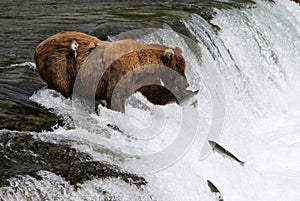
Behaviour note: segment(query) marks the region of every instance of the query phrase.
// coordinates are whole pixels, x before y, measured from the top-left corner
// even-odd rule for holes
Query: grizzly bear
[[[178,102],[185,97],[193,92],[186,90],[188,84],[185,75],[185,61],[182,55],[182,48],[178,47],[172,48],[165,45],[157,44],[146,44],[130,39],[111,42],[102,41],[94,37],[83,33],[72,31],[65,31],[52,36],[38,45],[35,52],[35,59],[39,73],[42,78],[48,85],[48,87],[57,91],[67,98],[71,97],[73,92],[88,99],[101,100],[105,100],[107,107],[114,110],[124,112],[124,108],[125,100],[136,91],[141,92],[148,100],[154,104],[163,105],[173,102]]]

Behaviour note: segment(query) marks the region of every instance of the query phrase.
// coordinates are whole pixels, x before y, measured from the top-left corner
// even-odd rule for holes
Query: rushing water
[[[142,1],[121,2],[75,1],[58,3],[40,0],[27,2],[19,1],[1,1],[0,6],[1,49],[0,58],[0,118],[0,200],[196,200],[221,200],[220,195],[226,200],[298,200],[300,185],[300,123],[299,93],[300,89],[300,6],[289,0],[267,1],[175,1]],[[148,43],[163,43],[172,46],[182,46],[187,64],[187,76],[191,89],[200,90],[196,108],[189,106],[183,109],[175,104],[164,106],[154,106],[139,94],[132,95],[126,106],[126,114],[122,114],[100,107],[98,115],[88,112],[84,104],[64,98],[58,93],[48,89],[39,76],[32,58],[35,47],[44,39],[61,30],[76,30],[92,34],[102,39],[117,40],[130,37]],[[210,151],[207,139],[215,140],[246,163],[245,167]],[[212,192],[207,180],[216,186],[221,194]],[[151,137],[145,139],[139,138],[141,134]]]

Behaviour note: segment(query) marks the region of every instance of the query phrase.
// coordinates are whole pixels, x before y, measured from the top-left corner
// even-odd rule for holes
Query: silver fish
[[[222,195],[217,187],[209,180],[207,180],[208,187],[210,188],[211,192],[217,194],[217,200],[220,201],[224,201],[223,197],[222,196]]]
[[[194,92],[192,90],[191,93],[190,93],[178,102],[178,104],[182,107],[187,107],[185,106],[190,105],[194,107],[195,109],[197,106],[197,99],[195,97],[199,92],[199,90],[198,90]]]
[[[240,160],[231,153],[224,148],[220,145],[217,143],[213,141],[210,140],[208,141],[210,145],[211,145],[214,152],[218,152],[220,154],[225,158],[226,157],[231,159],[237,162],[242,166],[246,165],[245,164],[245,162]]]

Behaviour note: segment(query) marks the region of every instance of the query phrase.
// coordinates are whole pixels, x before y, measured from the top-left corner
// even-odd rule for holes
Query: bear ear
[[[184,50],[183,47],[179,46],[176,46],[175,49],[177,51],[181,53],[179,54],[182,54]]]
[[[171,49],[166,49],[164,52],[164,57],[168,60],[172,59],[174,55],[174,51]]]

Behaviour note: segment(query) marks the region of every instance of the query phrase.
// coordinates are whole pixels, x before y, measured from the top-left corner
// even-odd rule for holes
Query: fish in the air
[[[209,180],[207,180],[208,187],[210,188],[211,192],[216,194],[217,196],[217,200],[220,201],[224,201],[223,197],[222,196],[222,195],[217,187]]]
[[[194,108],[196,108],[198,103],[197,102],[196,95],[198,95],[199,91],[198,89],[197,91],[195,91],[190,93],[179,101],[178,102],[179,105],[183,107],[185,107],[189,105],[190,105]]]
[[[220,145],[217,143],[213,141],[210,140],[208,141],[210,145],[211,145],[214,152],[218,152],[220,154],[225,158],[226,157],[231,159],[237,162],[241,165],[244,166],[245,164],[245,162],[240,160],[231,153],[224,148]]]

